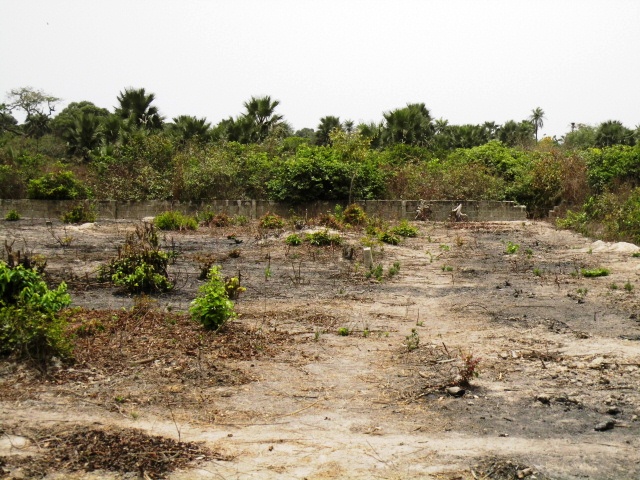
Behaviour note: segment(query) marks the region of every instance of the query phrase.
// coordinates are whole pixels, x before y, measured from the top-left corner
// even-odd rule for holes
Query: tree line
[[[294,203],[317,200],[334,200],[346,203],[356,199],[478,199],[513,200],[526,205],[531,216],[545,216],[549,209],[563,203],[576,211],[589,203],[592,218],[612,209],[594,208],[599,200],[612,195],[623,203],[632,198],[640,176],[640,128],[630,129],[612,119],[595,126],[577,123],[560,139],[538,137],[546,116],[542,108],[534,108],[525,119],[454,126],[442,118],[435,119],[424,103],[414,103],[382,113],[381,121],[359,124],[333,116],[322,117],[315,128],[294,129],[278,111],[279,101],[268,96],[255,96],[244,102],[242,113],[213,124],[205,118],[183,115],[167,120],[155,104],[155,95],[142,88],[126,88],[117,94],[117,106],[111,111],[87,101],[73,102],[57,113],[60,98],[29,87],[11,90],[0,108],[0,198],[85,198],[130,200],[163,199],[200,202],[215,198],[239,199],[260,198]],[[13,115],[20,113],[26,119],[20,124]]]

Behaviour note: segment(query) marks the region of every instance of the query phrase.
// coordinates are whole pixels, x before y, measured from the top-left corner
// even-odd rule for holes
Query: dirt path
[[[178,331],[164,325],[129,336],[96,337],[81,344],[102,354],[44,380],[23,366],[6,361],[0,374],[0,424],[5,435],[30,437],[22,451],[0,442],[0,455],[41,453],[26,428],[73,425],[141,429],[148,433],[190,442],[202,441],[225,458],[198,462],[191,469],[168,474],[173,479],[214,478],[235,479],[410,478],[516,478],[517,472],[541,478],[640,479],[640,342],[638,265],[631,246],[600,244],[542,223],[516,222],[454,225],[420,223],[420,235],[397,246],[373,247],[385,273],[394,262],[400,262],[400,274],[378,282],[364,278],[361,258],[343,261],[340,249],[287,249],[282,239],[248,229],[240,232],[242,256],[231,259],[225,253],[236,247],[225,241],[229,231],[214,230],[168,236],[164,241],[181,252],[174,270],[180,290],[157,300],[154,310],[185,310],[198,287],[196,253],[213,253],[229,275],[239,271],[248,290],[236,307],[241,316],[230,333],[191,345],[198,332],[176,339],[175,348],[163,347]],[[82,277],[91,285],[91,272],[108,258],[118,237],[129,225],[74,230],[71,248],[56,244],[55,237],[42,226],[2,227],[0,239],[27,239],[30,247],[48,256],[51,274],[71,279],[75,304],[100,309],[129,309],[133,301],[104,288],[82,288]],[[479,358],[479,373],[458,397],[447,393],[463,370]],[[606,267],[612,273],[608,277],[584,278],[582,268]],[[103,471],[75,478],[123,478]],[[71,478],[68,473],[49,473],[47,478]],[[349,233],[349,242],[357,243],[363,234]],[[600,432],[594,428],[611,420],[611,428]],[[150,346],[139,351],[141,341]]]

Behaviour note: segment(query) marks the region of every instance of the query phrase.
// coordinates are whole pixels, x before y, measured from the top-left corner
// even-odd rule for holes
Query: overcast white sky
[[[547,113],[542,134],[561,136],[569,130],[571,122],[594,124],[611,119],[620,120],[631,129],[640,123],[640,1],[634,0],[365,0],[236,0],[232,1],[160,0],[0,0],[0,99],[12,88],[30,86],[65,100],[59,110],[69,102],[88,100],[112,110],[119,92],[126,87],[144,88],[157,96],[155,104],[168,119],[182,114],[205,117],[213,123],[242,112],[242,103],[254,95],[268,95],[281,101],[278,111],[297,129],[317,126],[320,118],[329,114],[358,122],[381,121],[382,113],[415,102],[424,102],[435,118],[446,118],[453,124],[526,119],[537,106]]]

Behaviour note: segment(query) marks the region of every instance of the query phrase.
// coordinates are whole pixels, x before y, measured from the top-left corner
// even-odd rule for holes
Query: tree
[[[157,107],[151,105],[155,99],[155,95],[151,93],[147,95],[144,88],[137,89],[131,88],[127,88],[118,95],[117,99],[120,106],[116,108],[116,112],[121,118],[129,123],[131,127],[138,127],[148,130],[158,130],[162,129],[163,123],[163,118],[159,113]]]
[[[369,122],[371,123],[362,123],[357,126],[357,132],[362,136],[369,139],[371,149],[372,148],[377,148],[381,147],[382,125],[381,123]]]
[[[577,124],[577,127],[574,122],[572,125],[572,131],[566,134],[563,139],[563,145],[568,148],[573,149],[582,149],[594,147],[596,143],[596,128],[592,126],[584,124]]]
[[[544,123],[544,111],[539,107],[535,108],[537,109],[532,110],[532,113],[529,119],[534,127],[536,143],[538,140],[538,133],[539,129],[543,127]]]
[[[36,90],[31,87],[21,87],[23,88],[13,89],[7,94],[8,103],[4,105],[6,110],[11,113],[15,110],[22,110],[26,115],[26,120],[35,115],[43,115],[49,118],[55,110],[55,106],[61,99],[45,93],[41,90]]]
[[[634,132],[626,127],[619,121],[609,120],[600,124],[595,133],[595,143],[597,147],[605,147],[615,145],[628,145],[633,146],[635,143]]]
[[[497,137],[501,142],[508,146],[521,146],[521,147],[529,145],[534,139],[534,125],[529,121],[523,121],[518,123],[513,120],[509,120],[502,125],[498,130]]]
[[[6,108],[6,107],[3,103],[0,107],[0,134],[6,131],[16,134],[23,134],[17,127],[18,123],[17,119],[10,114]]]
[[[331,116],[326,116],[321,118],[316,131],[315,140],[315,145],[323,146],[330,145],[330,134],[333,130],[338,129],[342,131],[343,127],[339,117]]]
[[[208,140],[210,133],[211,124],[206,121],[206,118],[197,118],[193,116],[182,115],[172,119],[174,123],[169,126],[171,133],[177,137],[183,142],[186,142],[196,138],[202,141]]]
[[[103,130],[100,118],[91,113],[84,112],[77,113],[73,120],[73,124],[66,127],[61,136],[66,140],[68,152],[72,155],[82,157],[86,162],[90,157],[90,152],[99,146],[102,142],[103,137],[102,132]]]
[[[275,113],[275,110],[280,103],[280,100],[272,100],[270,96],[256,97],[252,96],[250,100],[243,104],[246,110],[245,117],[253,121],[255,127],[250,138],[252,142],[262,142],[276,126],[283,120],[283,116]]]
[[[384,113],[383,116],[386,122],[383,128],[382,137],[385,144],[401,143],[422,146],[426,146],[434,133],[434,128],[430,114],[424,103],[410,104],[403,108]]]
[[[90,114],[99,119],[106,119],[111,113],[105,108],[99,107],[89,101],[82,101],[80,102],[72,102],[51,120],[51,129],[54,134],[62,136],[65,131],[70,127],[73,127],[75,120],[85,114]]]

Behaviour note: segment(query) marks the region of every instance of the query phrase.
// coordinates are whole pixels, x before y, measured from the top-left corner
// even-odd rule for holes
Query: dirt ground
[[[120,222],[70,227],[29,220],[0,224],[0,241],[20,250],[45,255],[49,282],[67,281],[74,306],[82,307],[71,316],[77,333],[74,364],[55,363],[45,374],[23,362],[0,359],[0,478],[336,479],[373,479],[635,479],[640,478],[640,297],[638,248],[632,245],[599,243],[541,222],[445,223],[417,222],[421,234],[396,246],[373,244],[374,263],[383,265],[384,279],[365,278],[361,230],[342,233],[356,255],[345,260],[342,247],[287,247],[283,239],[292,231],[262,231],[255,225],[161,234],[164,247],[177,255],[169,270],[177,285],[170,293],[137,301],[96,280],[96,269],[113,257],[134,223]],[[236,304],[238,318],[217,334],[204,331],[185,314],[200,285],[200,265],[205,257],[222,266],[224,275],[239,276],[247,289]],[[600,267],[610,270],[608,277],[586,278],[580,271]],[[387,274],[394,263],[400,263],[397,275]]]

